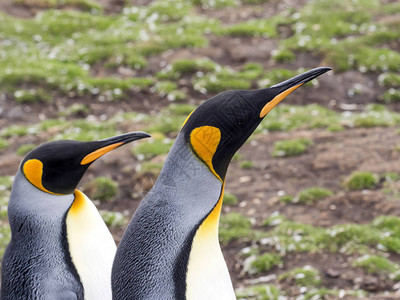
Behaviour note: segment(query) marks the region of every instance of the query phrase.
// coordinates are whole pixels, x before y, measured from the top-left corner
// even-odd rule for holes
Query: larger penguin
[[[113,298],[117,300],[134,299],[163,299],[194,299],[211,300],[236,299],[227,267],[218,240],[218,226],[223,196],[225,175],[231,158],[253,132],[269,111],[291,92],[305,83],[330,70],[330,68],[317,68],[269,88],[249,91],[226,91],[206,101],[190,114],[183,126],[168,156],[157,181],[152,189],[140,204],[119,244],[113,266],[112,275]]]
[[[67,140],[55,141],[44,144],[31,151],[22,161],[13,183],[8,212],[12,236],[3,258],[1,285],[1,299],[111,299],[111,268],[116,249],[114,240],[94,205],[83,193],[75,189],[90,164],[104,154],[129,142],[150,136],[142,132],[134,132],[98,141],[86,142]]]

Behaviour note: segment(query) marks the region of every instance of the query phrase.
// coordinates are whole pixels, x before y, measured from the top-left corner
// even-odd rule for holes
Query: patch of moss
[[[222,69],[221,71],[213,73],[209,73],[204,76],[198,77],[194,80],[193,85],[194,89],[203,93],[217,93],[228,90],[241,89],[249,89],[251,86],[251,80],[241,76],[241,73],[235,72],[232,70],[226,69]]]
[[[21,145],[17,150],[17,154],[21,156],[24,156],[25,155],[36,147],[36,145],[32,144],[23,144],[25,145]]]
[[[385,92],[381,95],[380,100],[381,100],[386,103],[396,103],[400,102],[400,89],[398,89],[390,88],[389,90]]]
[[[310,129],[321,128],[327,128],[333,125],[339,124],[341,120],[341,116],[337,113],[333,111],[315,104],[302,106],[294,106],[282,104],[274,108],[263,121],[259,126],[260,130],[277,131],[287,131],[302,128]],[[262,86],[265,87],[267,84]]]
[[[311,290],[306,292],[304,296],[304,297],[305,300],[321,299],[331,299],[329,298],[337,299],[339,295],[340,291],[338,290],[329,289],[325,288],[322,288],[318,289],[311,289]]]
[[[7,208],[11,191],[11,189],[13,181],[12,177],[8,176],[0,176],[0,228],[2,226],[2,222],[1,221],[4,220],[4,222],[7,218]]]
[[[272,215],[265,220],[264,221],[262,224],[264,226],[276,226],[281,224],[284,222],[289,221],[282,215],[278,213],[280,212],[274,212]]]
[[[2,150],[8,147],[10,144],[7,140],[0,138],[0,150]]]
[[[240,164],[240,168],[243,169],[252,169],[254,167],[254,163],[252,161],[248,160],[244,161],[243,160]]]
[[[280,48],[299,51],[308,51],[325,56],[326,61],[335,66],[335,71],[342,71],[350,69],[357,69],[362,72],[382,70],[380,71],[392,70],[396,73],[396,66],[400,61],[400,55],[395,51],[385,48],[385,43],[399,39],[400,32],[391,30],[391,24],[387,24],[373,20],[385,10],[377,0],[366,1],[361,6],[357,4],[357,8],[350,0],[342,1],[340,4],[323,0],[317,0],[309,3],[292,15],[292,27],[294,34],[288,39],[281,41]]]
[[[94,200],[107,201],[112,201],[116,196],[118,192],[118,183],[110,178],[104,177],[97,177],[85,185],[84,190],[88,194],[90,198]]]
[[[102,139],[113,136],[117,135],[116,127],[116,123],[105,120],[100,122],[92,120],[78,119],[70,121],[64,121],[60,119],[49,119],[42,122],[37,125],[37,130],[47,131],[51,131],[53,140],[66,139],[78,140],[85,141],[93,141]]]
[[[272,55],[272,59],[277,62],[281,63],[285,63],[291,62],[295,60],[296,56],[291,50],[285,49],[279,49],[277,50],[276,50],[271,53]]]
[[[178,89],[178,87],[177,83],[170,81],[158,81],[154,86],[155,91],[162,97],[166,96],[168,100],[173,101],[177,101],[185,99],[187,97],[186,93]]]
[[[173,61],[172,64],[168,65],[162,71],[157,74],[157,77],[161,79],[175,78],[179,78],[184,75],[188,75],[193,74],[197,72],[202,72],[206,73],[208,72],[215,71],[217,67],[221,68],[217,63],[207,58],[202,58],[200,59],[181,59]]]
[[[400,175],[398,173],[394,172],[387,172],[385,173],[380,177],[387,182],[395,182],[399,180],[400,180]]]
[[[144,161],[146,162],[141,163],[136,170],[139,174],[152,174],[158,176],[163,166],[163,163],[158,163],[148,162]]]
[[[400,75],[396,73],[390,72],[385,72],[387,73],[382,73],[378,78],[378,82],[381,86],[393,88],[396,88],[400,87]]]
[[[13,136],[23,136],[27,134],[28,134],[28,126],[18,125],[12,125],[2,129],[0,132],[0,136],[5,138],[9,138]]]
[[[13,2],[31,7],[50,8],[72,7],[79,8],[83,10],[101,10],[102,8],[97,2],[89,0],[13,0]]]
[[[31,89],[27,90],[18,90],[14,92],[14,98],[16,102],[21,103],[25,103],[44,102],[48,102],[52,100],[52,99],[51,95],[44,90],[42,89]]]
[[[122,227],[126,226],[129,222],[129,219],[121,213],[119,212],[108,211],[104,210],[99,210],[100,214],[104,221],[107,226],[113,228]]]
[[[224,193],[223,200],[223,204],[226,205],[235,205],[239,202],[238,201],[237,197],[233,194],[228,193]]]
[[[132,148],[132,153],[137,159],[142,160],[151,158],[158,155],[167,154],[172,146],[173,142],[172,140],[165,138],[161,138],[163,139],[154,139],[143,142],[136,145]]]
[[[310,187],[312,188],[305,189],[299,192],[298,196],[296,198],[298,199],[296,199],[298,203],[307,204],[312,203],[316,201],[330,196],[333,195],[333,192],[327,189],[322,188],[318,187]]]
[[[279,196],[279,200],[284,203],[290,203],[294,202],[294,197],[291,195],[284,195],[280,197]]]
[[[157,116],[149,116],[144,119],[145,122],[151,124],[151,125],[145,128],[145,131],[152,132],[157,132],[165,134],[177,132],[181,129],[183,123],[186,119],[188,115],[195,109],[195,106],[190,105],[186,104],[172,104],[166,108],[161,111]]]
[[[286,281],[292,283],[293,283],[299,286],[312,287],[317,287],[321,285],[321,281],[319,272],[315,269],[310,266],[306,266],[302,268],[296,268],[279,276],[279,281]]]
[[[259,284],[261,285],[256,285],[239,290],[236,291],[236,297],[240,300],[279,300],[283,293],[280,289],[273,285],[265,284]]]
[[[3,257],[5,251],[7,246],[11,239],[11,231],[7,223],[0,223],[0,257]]]
[[[203,9],[218,8],[216,9],[220,8],[232,6],[236,6],[238,5],[238,1],[234,0],[190,0],[193,4],[197,5],[201,5],[201,6]]]
[[[275,157],[285,157],[299,155],[307,151],[308,146],[312,145],[312,141],[304,138],[299,139],[287,140],[275,142],[274,145],[274,149],[272,155]]]
[[[241,23],[237,23],[233,25],[228,26],[224,28],[219,29],[216,33],[225,35],[236,36],[261,36],[267,38],[278,37],[277,25],[287,23],[287,21],[282,16],[278,16],[266,19],[252,19]]]
[[[251,266],[254,271],[255,272],[251,274],[257,274],[269,271],[270,270],[274,267],[279,265],[282,264],[281,256],[277,254],[273,253],[264,253],[264,254],[256,256],[254,260],[252,261]]]
[[[228,244],[232,240],[251,236],[251,222],[249,219],[238,213],[229,213],[221,216],[219,230],[219,236],[220,242],[224,244]]]
[[[386,258],[376,255],[366,255],[362,257],[361,257],[355,261],[354,260],[353,266],[360,267],[364,269],[367,273],[376,274],[386,274],[394,272],[399,267],[395,265],[394,264],[394,263]]]
[[[80,103],[76,103],[68,107],[64,110],[60,112],[59,113],[60,116],[71,116],[82,117],[87,116],[90,111],[89,107],[86,105]]]
[[[344,185],[346,189],[351,190],[355,190],[372,189],[375,187],[378,182],[378,179],[376,175],[372,173],[368,172],[355,172],[352,174],[345,180]]]

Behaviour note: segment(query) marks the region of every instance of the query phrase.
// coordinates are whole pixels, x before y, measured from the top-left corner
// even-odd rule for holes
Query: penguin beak
[[[264,117],[281,101],[292,92],[301,86],[328,71],[332,69],[328,67],[319,67],[321,68],[316,68],[294,77],[290,79],[270,87],[269,89],[272,90],[275,95],[275,97],[265,105],[262,109],[260,113],[260,118]]]
[[[150,135],[144,132],[136,131],[138,132],[133,132],[124,134],[109,138],[101,140],[95,143],[98,144],[98,148],[85,156],[81,161],[80,165],[85,165],[91,163],[103,155],[109,152],[114,149],[131,142],[137,140],[144,138],[150,137]]]

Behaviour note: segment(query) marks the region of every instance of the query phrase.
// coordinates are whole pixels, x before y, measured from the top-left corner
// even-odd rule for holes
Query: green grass
[[[299,155],[306,152],[308,147],[308,146],[312,145],[312,141],[304,138],[300,138],[298,139],[279,141],[274,143],[274,149],[272,155],[275,157],[283,157],[294,156]]]
[[[233,194],[228,193],[224,193],[223,200],[223,204],[226,205],[236,205],[238,202],[238,198]]]
[[[388,24],[374,20],[374,17],[384,14],[394,14],[399,11],[396,6],[388,5],[381,5],[378,0],[365,1],[361,4],[346,0],[339,3],[325,0],[318,0],[307,3],[304,7],[293,14],[291,24],[294,33],[291,37],[280,42],[280,49],[295,51],[308,51],[323,56],[326,63],[334,66],[336,71],[342,71],[350,69],[355,69],[362,72],[391,71],[395,72],[400,62],[400,54],[393,50],[387,49],[384,44],[399,39],[398,23]]]
[[[394,253],[400,253],[400,225],[400,218],[395,216],[382,216],[375,219],[369,224],[346,224],[336,225],[329,228],[324,228],[290,221],[278,214],[275,214],[264,221],[264,225],[271,228],[263,238],[269,246],[274,248],[282,254],[289,252],[313,252],[326,251],[346,253],[350,254],[355,253],[365,254],[372,253],[377,250]]]
[[[257,274],[267,272],[271,270],[273,268],[283,263],[282,262],[280,255],[273,253],[265,253],[261,255],[256,255],[254,260],[251,262],[251,266],[252,272],[249,273],[253,274]]]
[[[277,287],[273,285],[269,284],[259,284],[261,285],[256,285],[239,290],[236,291],[236,296],[238,300],[246,299],[247,300],[277,300],[281,299],[279,297],[283,295],[283,292]]]
[[[137,167],[136,172],[139,174],[152,174],[158,176],[163,166],[163,163],[156,163],[144,161]]]
[[[11,189],[13,178],[9,176],[0,176],[0,257],[2,257],[7,246],[11,238],[11,231],[8,224],[7,217],[7,209],[9,198],[11,193]]]
[[[252,169],[254,167],[254,163],[252,161],[248,160],[244,161],[243,160],[240,164],[240,168],[244,170],[248,169]]]
[[[144,130],[150,132],[156,132],[166,134],[174,133],[178,132],[181,128],[183,123],[187,117],[196,107],[191,105],[185,104],[173,104],[163,109],[160,113],[155,116],[149,116],[145,117],[143,121],[149,124]]]
[[[70,6],[77,8],[90,11],[91,10],[101,10],[102,8],[97,2],[89,0],[13,0],[13,2],[24,5],[43,8],[51,8],[72,7]]]
[[[24,156],[25,155],[36,147],[36,145],[32,144],[23,144],[25,145],[21,145],[17,150],[17,154],[21,156]]]
[[[380,85],[384,87],[395,88],[399,88],[400,86],[400,75],[396,73],[390,72],[386,72],[388,73],[383,73],[378,77],[378,81]]]
[[[0,14],[0,38],[7,40],[0,58],[0,88],[14,95],[16,100],[20,102],[48,101],[59,94],[72,95],[96,95],[101,94],[108,100],[127,98],[126,91],[144,89],[154,84],[153,78],[94,77],[90,72],[93,65],[114,69],[121,66],[133,69],[141,69],[147,66],[147,57],[172,49],[204,46],[209,42],[203,35],[219,25],[216,20],[202,18],[191,13],[192,5],[184,1],[170,1],[158,0],[147,6],[127,7],[120,15],[103,15],[100,11],[83,12],[72,10],[45,10],[31,19],[18,19],[6,14]],[[181,99],[186,96],[182,93],[173,92],[171,97]],[[67,3],[93,3],[85,0],[71,0]],[[19,87],[23,85],[35,86],[35,88],[24,90]],[[61,1],[45,0],[46,3],[61,4]],[[192,14],[190,20],[184,17]]]
[[[310,187],[312,188],[305,189],[299,192],[298,197],[296,197],[298,203],[307,204],[309,204],[322,199],[330,196],[333,195],[333,192],[329,190],[323,188],[317,187]]]
[[[87,183],[84,187],[84,191],[88,194],[89,198],[93,199],[94,200],[106,201],[108,202],[114,200],[116,196],[118,193],[118,183],[110,178],[106,177],[98,177]]]
[[[9,145],[10,147],[10,143],[4,139],[2,138],[0,138],[0,150],[6,149]]]
[[[104,210],[99,210],[100,214],[104,221],[107,226],[111,228],[123,227],[127,225],[129,222],[129,218],[128,218],[121,213],[119,212],[108,211]]]
[[[355,172],[352,174],[345,180],[344,185],[346,189],[351,190],[355,190],[372,189],[375,187],[378,182],[378,179],[376,175],[372,173],[368,172]]]
[[[50,102],[52,99],[51,95],[44,90],[42,89],[31,89],[29,90],[16,90],[14,93],[14,98],[16,102],[21,103],[25,103],[44,102]]]
[[[398,89],[390,88],[390,89],[382,94],[380,100],[381,100],[386,103],[396,103],[400,102],[400,89]]]
[[[315,269],[310,266],[306,266],[302,268],[296,268],[279,276],[279,281],[285,281],[291,283],[293,283],[299,286],[312,287],[317,287],[321,285],[321,281],[320,276],[318,270]]]
[[[360,267],[364,269],[367,273],[374,274],[385,274],[394,272],[394,271],[399,269],[398,265],[395,264],[391,261],[384,257],[376,255],[366,255],[362,257],[353,262],[353,266]]]
[[[269,38],[274,38],[278,36],[277,25],[280,24],[284,24],[288,22],[287,19],[280,16],[276,16],[278,17],[274,17],[266,19],[251,19],[251,20],[221,28],[216,31],[217,34],[227,35],[234,36],[251,36]]]
[[[251,227],[251,222],[249,219],[238,213],[229,213],[221,216],[219,230],[219,239],[222,244],[227,244],[231,241],[235,239],[243,238],[247,238],[251,237],[252,232]]]
[[[140,160],[148,159],[154,157],[158,155],[167,154],[169,151],[173,143],[174,142],[169,139],[165,138],[161,139],[155,139],[140,143],[136,145],[132,148],[132,154],[137,158]]]

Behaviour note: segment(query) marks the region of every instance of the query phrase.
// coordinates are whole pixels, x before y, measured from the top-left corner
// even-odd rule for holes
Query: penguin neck
[[[57,226],[61,224],[64,218],[66,213],[73,202],[74,198],[72,194],[56,196],[42,191],[31,184],[19,170],[16,175],[13,184],[8,209],[9,220],[12,234],[16,234],[20,232],[16,227],[30,223],[39,225],[43,222],[57,224]]]

